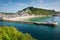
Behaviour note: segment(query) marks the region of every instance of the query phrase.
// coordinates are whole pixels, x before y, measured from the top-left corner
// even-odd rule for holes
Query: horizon
[[[20,10],[23,10],[24,8],[32,6],[32,7],[45,9],[58,11],[60,12],[60,0],[0,0],[0,12],[9,12],[7,13],[11,12],[9,13],[15,13]]]

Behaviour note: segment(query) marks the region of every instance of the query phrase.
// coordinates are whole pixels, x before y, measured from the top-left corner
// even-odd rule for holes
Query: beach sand
[[[13,18],[9,18],[3,17],[3,20],[7,20],[16,21],[25,21],[26,19],[38,17],[45,17],[47,15],[42,16],[44,15],[32,15],[30,16],[20,16]]]

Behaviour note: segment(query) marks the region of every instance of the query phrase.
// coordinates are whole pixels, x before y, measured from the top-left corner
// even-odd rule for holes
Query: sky
[[[0,12],[8,12],[13,13],[11,12],[15,13],[20,10],[23,10],[24,8],[32,6],[33,7],[40,8],[53,10],[60,11],[60,0],[0,0]]]

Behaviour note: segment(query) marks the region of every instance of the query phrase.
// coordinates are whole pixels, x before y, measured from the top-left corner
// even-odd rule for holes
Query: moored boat
[[[37,25],[41,25],[50,26],[57,26],[59,24],[56,22],[36,22],[33,24]]]

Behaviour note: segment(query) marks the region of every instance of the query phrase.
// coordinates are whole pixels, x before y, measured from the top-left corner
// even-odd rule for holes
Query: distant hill
[[[49,10],[40,8],[28,7],[22,10],[17,12],[17,14],[25,16],[23,15],[50,15],[55,14],[59,14],[60,12],[56,12],[55,10]]]
[[[24,10],[19,11],[16,13],[10,13],[0,12],[0,14],[11,15],[17,15],[21,16],[34,15],[51,15],[56,14],[60,14],[60,12],[58,12],[54,10],[49,10],[40,8],[28,7],[26,8],[22,9]]]
[[[16,14],[14,13],[10,13],[0,12],[0,14],[12,15]]]

